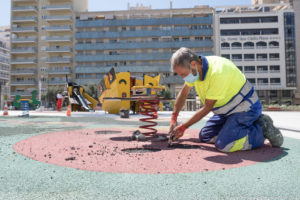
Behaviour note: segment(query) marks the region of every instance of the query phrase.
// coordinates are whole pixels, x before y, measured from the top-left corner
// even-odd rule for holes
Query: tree
[[[97,100],[98,98],[98,92],[97,85],[95,84],[90,83],[87,85],[83,86],[84,90],[88,95]]]
[[[55,86],[53,87],[49,87],[47,93],[42,95],[42,101],[45,102],[46,102],[46,107],[54,107],[55,104],[56,106],[56,96],[58,92],[63,92],[65,90],[64,87],[60,86]]]

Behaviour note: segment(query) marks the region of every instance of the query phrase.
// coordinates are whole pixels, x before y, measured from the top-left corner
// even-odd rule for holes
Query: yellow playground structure
[[[135,112],[139,112],[139,107],[138,102],[128,100],[128,98],[140,95],[162,95],[161,92],[165,93],[165,87],[159,86],[160,75],[153,77],[146,75],[143,76],[143,80],[130,76],[130,72],[124,72],[116,73],[113,67],[104,77],[101,81],[98,86],[100,93],[99,100],[102,105],[103,110],[104,110],[111,114],[119,114],[121,109],[132,110]],[[104,100],[104,98],[121,98],[118,101],[114,100],[110,100],[108,99]],[[161,110],[163,110],[161,102],[159,106]]]
[[[68,86],[67,90],[68,92],[69,102],[71,105],[72,112],[73,111],[94,111],[98,103],[98,101],[93,98],[86,93],[83,88],[83,87],[73,82],[68,82]]]

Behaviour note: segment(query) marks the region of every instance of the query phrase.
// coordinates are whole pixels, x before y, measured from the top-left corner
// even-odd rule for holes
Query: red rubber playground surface
[[[149,174],[155,174],[159,173],[163,174],[184,173],[222,170],[247,166],[270,160],[282,154],[281,148],[272,148],[267,143],[264,147],[254,150],[227,154],[216,150],[212,144],[199,143],[197,130],[189,130],[179,143],[175,143],[171,148],[167,147],[167,143],[153,139],[142,142],[132,141],[131,137],[133,131],[121,129],[98,129],[90,129],[70,131],[57,132],[39,135],[22,140],[14,145],[15,151],[27,157],[41,162],[84,170],[104,172],[126,173]]]

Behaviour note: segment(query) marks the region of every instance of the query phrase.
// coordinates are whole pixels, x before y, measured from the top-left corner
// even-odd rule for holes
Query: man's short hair
[[[185,47],[182,47],[179,49],[174,53],[173,54],[170,60],[171,66],[171,71],[174,72],[174,68],[178,66],[182,66],[181,67],[190,69],[190,63],[193,61],[199,62],[200,64],[199,56],[190,49]]]

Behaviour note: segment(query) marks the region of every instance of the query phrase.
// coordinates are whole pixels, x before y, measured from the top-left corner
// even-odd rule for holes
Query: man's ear
[[[196,70],[197,68],[197,62],[193,60],[193,61],[190,62],[190,67],[191,65],[192,69]]]

